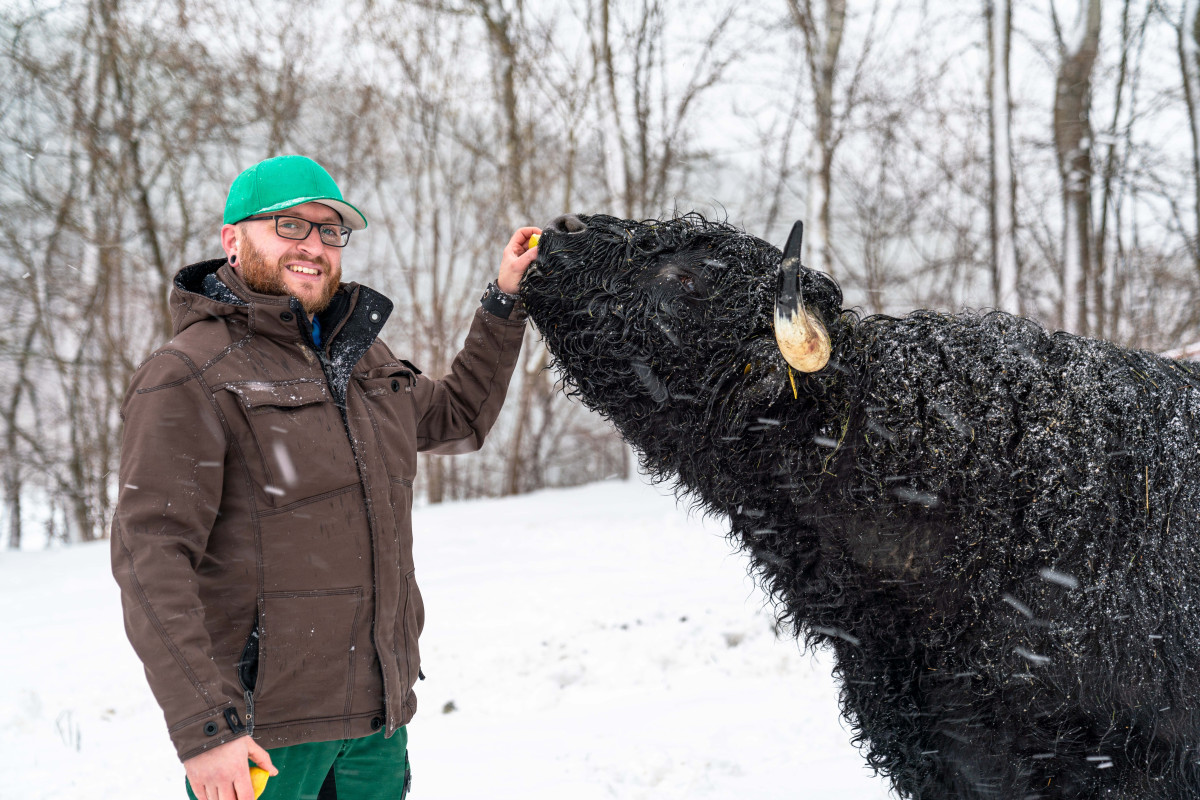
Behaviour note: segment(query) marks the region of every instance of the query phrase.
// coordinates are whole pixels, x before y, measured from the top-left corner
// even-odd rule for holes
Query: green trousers
[[[382,731],[362,738],[303,744],[270,749],[269,754],[279,774],[269,779],[260,800],[401,800],[407,793],[412,778],[407,756],[407,729],[403,726],[388,740]],[[189,800],[198,800],[188,785]]]

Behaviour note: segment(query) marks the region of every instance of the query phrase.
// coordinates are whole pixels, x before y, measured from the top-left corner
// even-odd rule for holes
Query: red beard
[[[340,270],[334,271],[323,256],[306,257],[294,252],[287,253],[273,265],[269,264],[263,254],[243,237],[239,249],[239,274],[250,289],[261,294],[296,297],[309,315],[319,313],[327,307],[339,288],[341,275]],[[285,281],[286,263],[293,260],[310,261],[323,269],[323,283],[317,296],[302,297],[294,294]]]

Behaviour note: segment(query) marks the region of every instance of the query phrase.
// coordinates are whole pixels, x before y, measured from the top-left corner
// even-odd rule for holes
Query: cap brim
[[[341,217],[344,225],[352,230],[361,230],[366,228],[368,223],[365,217],[358,209],[342,200],[326,197],[307,197],[294,199],[261,209],[254,214],[261,214],[284,210],[310,202],[317,202],[334,209]]]

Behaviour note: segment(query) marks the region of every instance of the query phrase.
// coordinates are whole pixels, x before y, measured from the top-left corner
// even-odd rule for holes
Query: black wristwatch
[[[481,304],[485,310],[496,316],[507,319],[521,296],[507,293],[500,289],[495,281],[489,283],[481,300]]]

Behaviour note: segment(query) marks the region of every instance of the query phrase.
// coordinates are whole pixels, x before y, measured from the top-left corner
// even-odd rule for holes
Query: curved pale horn
[[[825,367],[830,358],[831,346],[829,335],[818,316],[805,308],[800,282],[800,249],[804,226],[798,221],[794,226],[784,251],[784,257],[779,269],[774,319],[774,329],[778,347],[787,363],[800,372],[809,373],[815,372]]]

